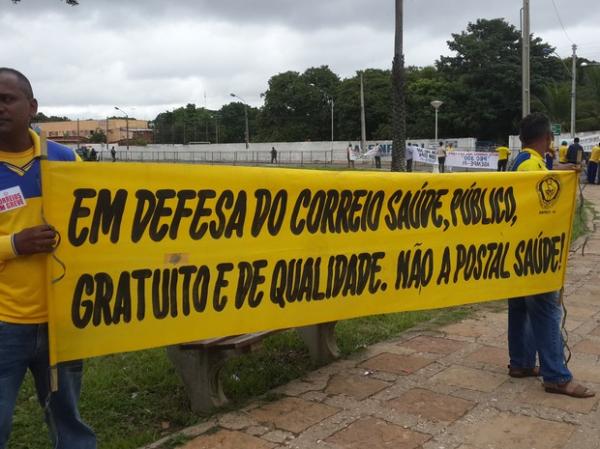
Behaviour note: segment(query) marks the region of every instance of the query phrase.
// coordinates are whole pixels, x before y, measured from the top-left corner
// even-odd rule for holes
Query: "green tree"
[[[264,102],[259,121],[259,137],[265,141],[293,141],[316,140],[329,140],[331,131],[330,116],[332,99],[337,104],[337,92],[340,81],[338,76],[325,66],[309,68],[302,74],[292,71],[285,72],[271,77],[267,91],[263,94]],[[338,135],[335,129],[333,134]]]
[[[98,129],[92,133],[88,140],[91,143],[106,143],[106,136],[103,130],[102,129]]]
[[[480,19],[473,23],[469,23],[466,30],[459,34],[453,34],[448,46],[456,55],[446,57],[442,56],[436,64],[440,72],[452,86],[449,98],[461,111],[450,111],[448,105],[444,106],[450,127],[458,134],[469,135],[485,139],[503,140],[508,134],[513,133],[521,115],[521,85],[520,32],[502,19]],[[532,61],[532,92],[536,95],[541,95],[546,84],[553,81],[561,81],[565,79],[564,69],[560,67],[561,61],[553,55],[554,49],[537,38],[533,38],[531,47]]]
[[[71,120],[67,117],[63,116],[47,116],[41,112],[38,112],[34,118],[33,117],[32,122],[37,123],[48,122],[69,121]]]
[[[577,128],[580,131],[600,130],[600,67],[586,67],[579,71],[583,73],[583,82],[579,90],[578,101],[579,106],[578,111]]]
[[[220,109],[218,113],[219,121],[219,141],[225,143],[241,143],[245,142],[245,130],[244,105],[240,102],[231,102]],[[258,108],[248,107],[248,114],[250,142],[261,141],[257,134],[257,128]]]
[[[392,94],[391,75],[390,70],[368,69],[363,72],[365,104],[366,136],[368,140],[385,140],[392,139],[390,98]],[[343,80],[339,85],[337,92],[336,114],[340,140],[359,141],[361,137],[360,108],[360,72],[354,76]]]

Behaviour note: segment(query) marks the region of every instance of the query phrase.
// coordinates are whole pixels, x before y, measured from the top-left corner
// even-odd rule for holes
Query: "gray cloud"
[[[364,67],[388,68],[392,62],[394,0],[180,0],[171,2],[163,0],[126,1],[122,0],[81,0],[79,7],[70,7],[58,0],[23,0],[17,5],[5,0],[0,12],[0,59],[2,64],[16,67],[30,76],[43,110],[82,116],[102,116],[110,112],[114,105],[133,108],[150,118],[166,108],[191,102],[203,105],[205,92],[209,107],[217,108],[229,100],[229,92],[234,91],[252,104],[261,104],[260,94],[266,90],[269,76],[287,70],[302,71],[310,66],[327,64],[341,76],[350,76]],[[491,18],[501,17],[518,26],[521,1],[493,2],[478,0],[405,0],[405,50],[408,64],[427,65],[448,51],[446,44],[451,34],[464,30],[468,22],[480,17]],[[582,56],[600,59],[600,46],[595,38],[600,12],[595,0],[555,0],[570,37],[580,44]],[[551,0],[541,0],[532,3],[532,27],[534,32],[556,47],[561,55],[568,56],[571,44],[558,24]]]

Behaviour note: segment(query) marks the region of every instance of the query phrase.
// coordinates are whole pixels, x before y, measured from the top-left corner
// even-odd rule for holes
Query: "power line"
[[[568,40],[573,44],[574,44],[574,41],[572,40],[567,32],[562,20],[557,6],[555,0],[551,0],[558,20]]]

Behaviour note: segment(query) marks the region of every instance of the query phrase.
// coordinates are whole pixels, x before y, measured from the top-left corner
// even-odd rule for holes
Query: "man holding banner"
[[[564,344],[561,332],[561,320],[562,316],[560,291],[553,291],[509,300],[508,327],[508,339],[510,360],[509,376],[518,378],[542,376],[546,392],[566,395],[578,398],[594,397],[595,393],[573,381],[573,377],[566,364],[564,353]],[[524,118],[521,124],[520,139],[524,149],[516,159],[513,165],[513,171],[543,171],[547,170],[543,155],[549,149],[553,139],[549,119],[544,115],[537,112]],[[536,368],[536,355],[539,355],[540,367]],[[572,168],[572,166],[560,166],[556,168]]]
[[[53,251],[57,235],[54,228],[44,223],[40,177],[40,160],[43,156],[39,137],[28,127],[38,110],[30,83],[24,75],[14,69],[0,68],[0,449],[5,449],[10,434],[13,412],[19,390],[28,368],[33,374],[39,401],[44,410],[55,449],[95,449],[96,438],[93,432],[80,418],[77,404],[81,387],[82,361],[69,362],[58,366],[58,391],[51,393],[48,340],[46,289],[46,256]],[[78,156],[69,148],[50,142],[48,146],[48,159],[59,161],[75,161]]]

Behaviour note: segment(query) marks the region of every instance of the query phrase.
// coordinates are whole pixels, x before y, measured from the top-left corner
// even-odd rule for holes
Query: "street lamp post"
[[[236,98],[240,100],[244,106],[245,128],[245,141],[246,149],[250,148],[249,147],[249,128],[248,119],[247,106],[246,102],[242,98],[237,95],[233,93],[230,93],[230,96]]]
[[[125,114],[126,124],[126,134],[127,150],[129,150],[129,115],[123,110],[116,106],[114,108],[119,111]]]
[[[438,112],[439,108],[443,105],[443,102],[438,100],[434,100],[432,101],[431,102],[431,106],[434,108],[435,112],[435,141],[437,144],[438,138]]]

